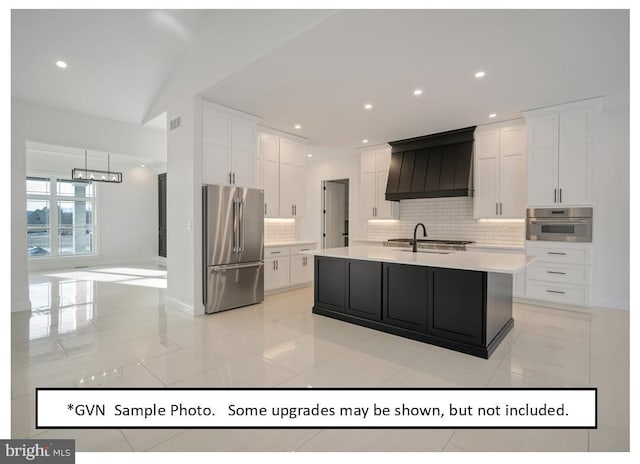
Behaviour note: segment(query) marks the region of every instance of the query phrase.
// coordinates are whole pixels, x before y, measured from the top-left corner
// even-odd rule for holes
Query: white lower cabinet
[[[310,244],[286,246],[277,246],[275,247],[265,246],[264,273],[264,291],[267,292],[304,285],[313,281],[313,256],[303,255],[302,252],[307,250],[316,249],[317,243],[310,243]]]
[[[313,256],[302,255],[290,256],[290,271],[291,269],[290,281],[291,285],[299,285],[311,282],[313,279]]]
[[[526,298],[570,305],[585,306],[590,306],[591,280],[591,244],[585,243],[574,243],[527,241],[526,246],[527,254],[538,258],[526,270]]]

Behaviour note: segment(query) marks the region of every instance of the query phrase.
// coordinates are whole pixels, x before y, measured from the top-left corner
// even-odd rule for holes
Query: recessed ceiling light
[[[363,139],[362,142],[363,143],[365,144],[369,142],[368,141],[367,139]]]
[[[311,158],[313,156],[310,152],[309,154],[308,152],[307,157]]]
[[[477,78],[481,78],[485,76],[486,73],[483,71],[480,71],[476,72],[474,76]]]
[[[145,167],[145,164],[141,164],[140,167],[143,168]]]
[[[57,60],[59,61],[56,61],[56,66],[63,69],[67,68],[67,63],[61,60]]]
[[[301,125],[299,124],[297,124],[293,127],[296,129],[301,129]]]
[[[413,94],[417,96],[422,94],[422,90],[421,89],[417,89],[415,90],[414,90]]]
[[[367,109],[372,109],[372,104],[371,104],[368,103],[364,105],[364,108]]]
[[[489,118],[494,118],[498,115],[495,113],[491,113],[490,115],[489,113]]]

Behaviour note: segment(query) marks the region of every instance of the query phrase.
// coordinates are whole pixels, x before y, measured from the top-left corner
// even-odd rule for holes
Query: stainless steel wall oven
[[[593,208],[588,208],[531,208],[527,210],[526,235],[526,240],[553,241],[578,242],[592,242],[592,224]]]

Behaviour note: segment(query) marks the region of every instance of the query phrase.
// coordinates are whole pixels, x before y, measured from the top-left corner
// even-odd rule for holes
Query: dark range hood
[[[420,137],[390,142],[392,154],[387,186],[385,196],[387,201],[397,201],[405,199],[448,197],[463,196],[472,196],[473,192],[472,181],[473,143],[475,126]]]

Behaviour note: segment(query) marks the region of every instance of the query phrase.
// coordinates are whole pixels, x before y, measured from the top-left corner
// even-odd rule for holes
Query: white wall
[[[204,307],[202,303],[201,220],[201,177],[200,170],[201,162],[200,147],[197,141],[201,139],[201,101],[199,97],[188,96],[181,99],[176,98],[170,104],[167,111],[168,120],[181,117],[181,127],[167,133],[167,221],[170,226],[167,230],[167,303],[175,308],[194,315],[204,313]]]
[[[96,183],[97,190],[96,215],[97,226],[96,230],[98,255],[92,256],[58,257],[28,260],[28,267],[30,271],[82,266],[89,266],[151,260],[156,258],[158,254],[158,206],[157,173],[145,168],[135,167],[123,172],[123,182],[119,184]]]
[[[164,132],[58,109],[12,98],[11,116],[12,120],[11,161],[11,262],[12,282],[11,311],[26,310],[30,308],[28,297],[28,277],[25,203],[26,149],[27,141],[62,146],[84,148],[139,157],[152,160],[164,160],[166,155],[166,145]]]
[[[300,239],[316,241],[321,244],[321,226],[322,222],[321,207],[322,181],[326,180],[349,179],[349,240],[365,237],[366,233],[366,222],[360,218],[360,157],[358,152],[346,150],[333,150],[325,147],[309,146],[307,151],[315,156],[308,161],[306,169],[306,181],[307,187],[306,196],[306,217],[299,220]]]
[[[630,170],[630,134],[629,105],[609,106],[605,97],[604,110],[599,119],[596,155],[594,170],[594,213],[593,236],[592,299],[592,306],[609,307],[628,310],[630,306],[630,188],[629,180]]]

